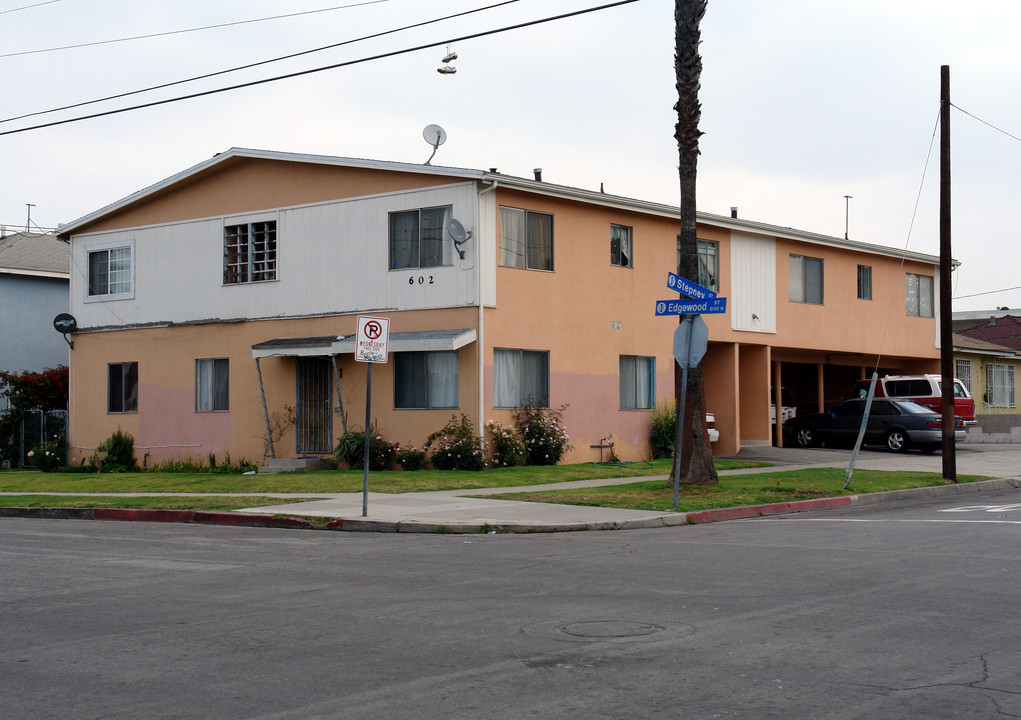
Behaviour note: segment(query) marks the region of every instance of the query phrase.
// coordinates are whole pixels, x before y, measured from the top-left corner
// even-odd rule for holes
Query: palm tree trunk
[[[699,137],[700,103],[698,97],[702,64],[698,49],[700,42],[700,23],[707,7],[707,0],[675,0],[675,64],[678,99],[675,109],[679,118],[674,131],[678,145],[681,200],[678,275],[698,283],[697,231],[696,222],[696,180]],[[685,484],[714,484],[718,482],[705,423],[705,404],[702,362],[688,371],[687,387],[682,386],[682,369],[675,363],[675,392],[680,413],[680,399],[684,392],[684,417],[678,417],[678,437],[675,446],[673,476]]]

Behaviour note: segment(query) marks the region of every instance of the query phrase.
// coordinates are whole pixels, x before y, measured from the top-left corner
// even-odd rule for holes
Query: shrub
[[[92,457],[91,462],[100,472],[129,472],[136,471],[138,467],[134,452],[134,437],[119,430],[112,435],[97,449],[97,453]]]
[[[468,417],[462,413],[459,419],[455,414],[441,430],[429,436],[425,445],[431,449],[430,461],[434,468],[444,470],[464,470],[479,471],[485,468],[486,460],[486,450],[483,438],[474,434],[474,427]]]
[[[541,406],[538,402],[531,401],[517,413],[517,426],[523,441],[526,457],[526,465],[557,465],[565,453],[571,449],[570,439],[562,422],[562,416],[567,404],[556,410]]]
[[[672,399],[660,402],[652,418],[650,432],[650,439],[653,451],[653,458],[673,457],[677,429],[676,406],[676,401]]]
[[[365,437],[364,430],[351,429],[346,431],[339,439],[333,454],[338,463],[346,465],[350,468],[363,468]],[[387,442],[375,430],[374,426],[369,427],[369,470],[383,470],[393,458],[398,447],[396,443]]]
[[[66,465],[67,453],[66,443],[61,439],[57,439],[51,442],[45,442],[29,451],[27,456],[30,466],[44,472],[54,472]]]
[[[395,454],[395,459],[404,471],[412,471],[421,469],[425,461],[425,450],[412,446],[406,447],[397,447]]]
[[[520,465],[525,461],[525,450],[523,442],[515,428],[507,427],[496,421],[490,419],[486,424],[493,439],[493,454],[492,463],[493,467],[508,467]]]

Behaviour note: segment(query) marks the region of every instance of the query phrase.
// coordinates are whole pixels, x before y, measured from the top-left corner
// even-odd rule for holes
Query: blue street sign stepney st
[[[699,300],[708,299],[718,297],[715,292],[688,280],[672,272],[668,272],[668,279],[667,284],[669,288],[685,295],[692,299]]]

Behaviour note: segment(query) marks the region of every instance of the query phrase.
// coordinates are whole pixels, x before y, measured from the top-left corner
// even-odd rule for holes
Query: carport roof
[[[325,356],[343,354],[354,354],[356,347],[356,336],[352,334],[296,338],[287,338],[270,340],[252,346],[252,356],[256,359],[266,357]],[[452,351],[477,340],[477,332],[475,328],[466,329],[402,332],[389,333],[388,352],[429,351]]]

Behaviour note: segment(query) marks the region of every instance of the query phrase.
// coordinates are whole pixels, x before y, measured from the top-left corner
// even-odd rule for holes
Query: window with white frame
[[[986,365],[986,403],[992,407],[1016,407],[1016,388],[1015,365],[990,363]]]
[[[961,381],[969,393],[973,392],[972,383],[972,360],[957,358],[955,361],[955,377]]]
[[[138,367],[137,362],[123,362],[108,364],[108,413],[132,413],[137,412],[138,389]]]
[[[458,357],[457,351],[412,351],[394,353],[395,399],[395,407],[399,409],[434,408],[457,408],[459,404],[458,391],[459,378]]]
[[[789,296],[791,301],[812,304],[823,304],[823,259],[792,254],[789,257]]]
[[[229,410],[229,360],[224,358],[195,359],[195,412],[225,412]]]
[[[224,227],[223,284],[228,285],[277,280],[277,224],[275,220],[229,225]]]
[[[545,351],[498,348],[494,350],[494,407],[523,407],[529,404],[537,404],[542,407],[548,407],[549,383],[549,353]]]
[[[698,273],[697,284],[714,292],[719,292],[719,243],[715,241],[697,239],[697,251]],[[677,235],[677,256],[676,267],[681,268],[681,236]]]
[[[619,363],[620,409],[652,409],[655,404],[655,357],[620,355]]]
[[[633,232],[631,227],[611,224],[610,252],[611,256],[611,264],[615,266],[626,267],[633,267]]]
[[[117,299],[133,297],[133,258],[134,242],[87,247],[88,279],[88,297],[96,299]]]
[[[444,206],[389,213],[389,266],[391,270],[439,266],[451,264],[451,243],[444,243],[445,222],[451,217],[452,207]]]
[[[906,273],[906,312],[907,316],[925,317],[929,318],[934,317],[933,284],[934,280],[932,276],[928,276]]]
[[[857,265],[857,295],[858,299],[868,300],[872,300],[872,266]]]
[[[500,211],[500,265],[510,267],[550,271],[554,270],[553,239],[553,216],[549,214],[501,206]]]

